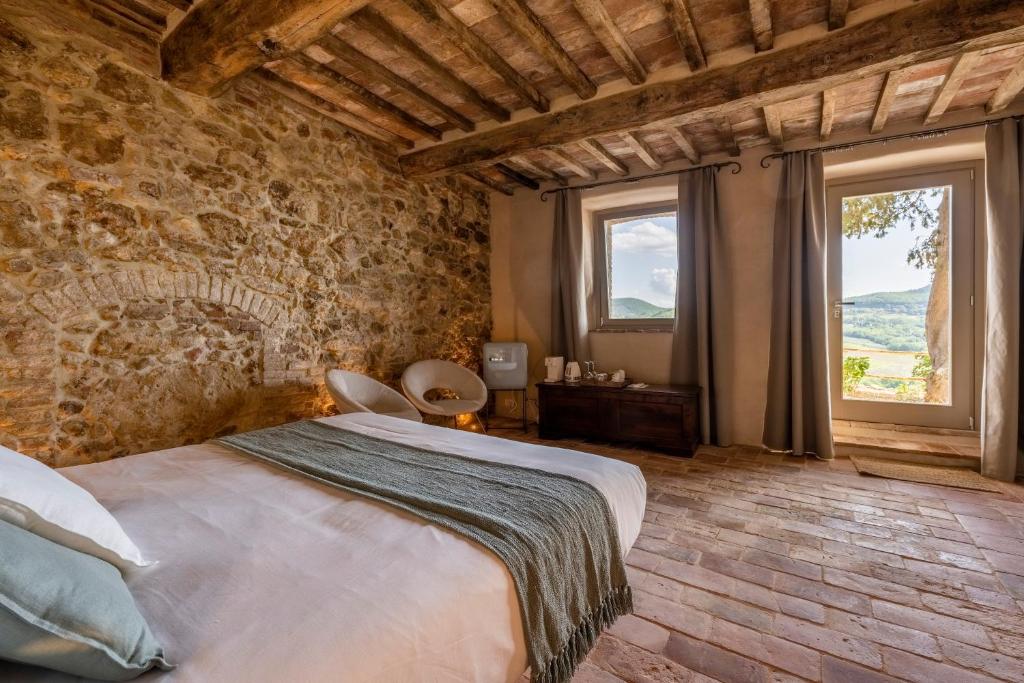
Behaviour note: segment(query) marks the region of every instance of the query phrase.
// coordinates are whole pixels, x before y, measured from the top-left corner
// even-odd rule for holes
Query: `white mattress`
[[[517,679],[527,667],[521,620],[512,580],[501,560],[481,546],[390,507],[316,483],[210,443],[159,451],[61,471],[94,494],[117,518],[155,567],[133,572],[126,580],[141,610],[178,669],[168,673],[150,672],[144,680],[191,681],[507,681]],[[579,452],[522,443],[369,414],[327,417],[324,422],[397,442],[566,474],[590,483],[606,496],[617,523],[623,554],[636,542],[645,508],[646,483],[638,468],[627,463]],[[0,679],[67,680],[65,676],[39,674],[0,663]]]

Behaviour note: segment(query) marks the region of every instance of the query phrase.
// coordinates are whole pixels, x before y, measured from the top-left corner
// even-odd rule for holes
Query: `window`
[[[676,274],[678,265],[676,204],[630,207],[594,213],[595,247],[595,285],[599,293],[600,329],[671,329],[675,315]]]

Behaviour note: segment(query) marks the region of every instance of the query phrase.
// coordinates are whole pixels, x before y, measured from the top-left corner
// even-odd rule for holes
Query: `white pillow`
[[[123,570],[133,565],[141,567],[153,564],[144,560],[139,550],[112,515],[87,491],[37,460],[0,446],[0,519],[69,548],[98,557]]]

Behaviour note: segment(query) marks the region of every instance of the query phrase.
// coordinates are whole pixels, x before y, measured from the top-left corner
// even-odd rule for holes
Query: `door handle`
[[[842,317],[842,306],[852,306],[856,305],[856,302],[848,301],[837,300],[833,302],[833,317],[837,319]]]

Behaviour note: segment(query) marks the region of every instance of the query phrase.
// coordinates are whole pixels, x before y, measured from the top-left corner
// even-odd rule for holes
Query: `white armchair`
[[[417,409],[398,392],[380,382],[362,374],[336,369],[328,372],[325,379],[326,387],[340,413],[368,412],[421,422],[422,417]]]
[[[486,405],[488,395],[486,386],[480,377],[471,371],[453,362],[435,359],[420,361],[412,364],[404,372],[401,379],[402,389],[409,401],[423,413],[454,418],[460,415],[476,413]],[[431,401],[424,397],[432,389],[441,389],[453,392],[458,397]]]

